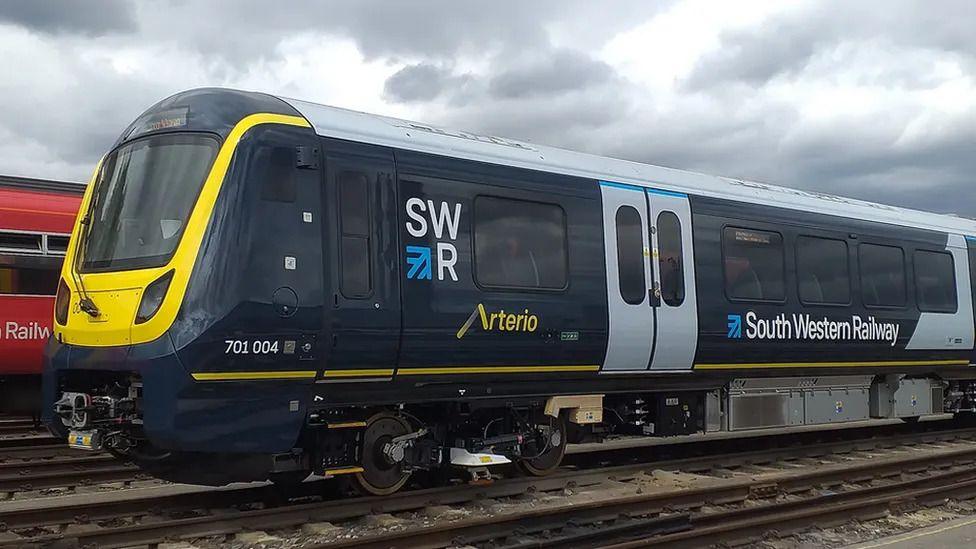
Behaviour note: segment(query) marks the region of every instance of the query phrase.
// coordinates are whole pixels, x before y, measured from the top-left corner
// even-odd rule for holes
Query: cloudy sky
[[[182,89],[216,85],[270,92],[318,102],[639,161],[840,194],[911,207],[976,216],[976,4],[969,0],[750,1],[700,0],[595,2],[586,0],[468,2],[464,0],[298,2],[173,0],[148,2],[6,0],[0,3],[0,173],[85,181],[98,158],[132,119],[157,100]]]

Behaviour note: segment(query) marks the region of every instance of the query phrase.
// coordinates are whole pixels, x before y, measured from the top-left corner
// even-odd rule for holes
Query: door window
[[[637,210],[630,206],[621,206],[616,212],[616,239],[620,295],[627,304],[639,304],[643,302],[647,290],[646,286],[641,216]]]
[[[680,221],[675,213],[668,211],[663,211],[658,215],[657,225],[658,247],[658,260],[660,275],[661,298],[668,305],[674,307],[680,306],[684,302],[685,291],[682,260],[683,256]]]

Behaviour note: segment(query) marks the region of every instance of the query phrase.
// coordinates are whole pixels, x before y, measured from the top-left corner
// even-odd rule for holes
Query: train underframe
[[[600,441],[611,435],[666,436],[831,424],[881,418],[914,421],[923,416],[948,413],[966,417],[976,416],[976,379],[944,377],[913,377],[902,374],[842,376],[739,378],[711,390],[539,396],[530,398],[503,398],[440,403],[404,403],[382,406],[309,409],[298,443],[290,452],[271,454],[228,454],[170,451],[154,447],[143,432],[141,404],[142,383],[137,376],[116,374],[92,377],[88,385],[63,392],[53,408],[68,433],[69,445],[86,449],[105,449],[169,479],[204,484],[222,484],[237,480],[270,479],[281,484],[300,482],[311,474],[326,477],[350,475],[359,490],[380,496],[400,490],[417,471],[456,472],[471,481],[489,480],[493,467],[512,464],[528,475],[545,475],[559,467],[568,443]]]

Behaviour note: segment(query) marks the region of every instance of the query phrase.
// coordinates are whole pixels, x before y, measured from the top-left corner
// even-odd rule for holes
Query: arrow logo
[[[407,273],[407,278],[420,280],[423,279],[432,280],[431,248],[423,246],[406,246],[406,259],[407,263],[410,267]]]
[[[742,320],[741,315],[735,314],[729,314],[727,317],[727,325],[728,329],[727,338],[742,338]]]

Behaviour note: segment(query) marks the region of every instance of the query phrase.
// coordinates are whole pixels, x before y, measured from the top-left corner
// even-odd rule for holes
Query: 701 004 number
[[[256,340],[252,341],[242,340],[230,339],[225,341],[226,346],[225,354],[277,354],[279,351],[279,345],[278,341],[262,340]]]

